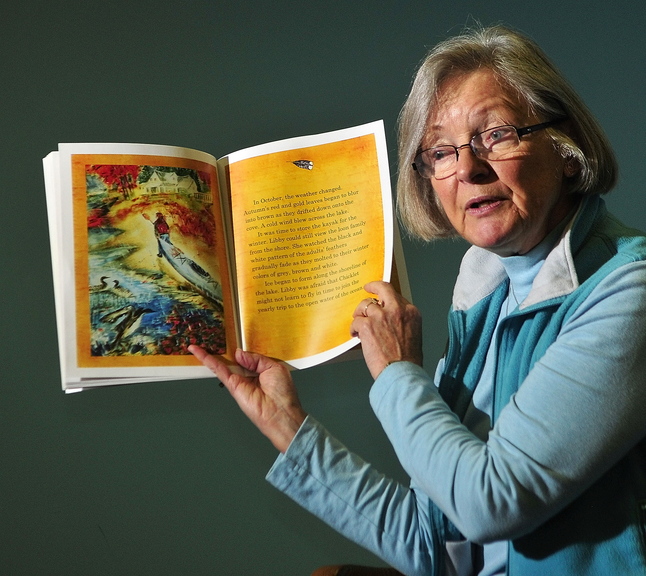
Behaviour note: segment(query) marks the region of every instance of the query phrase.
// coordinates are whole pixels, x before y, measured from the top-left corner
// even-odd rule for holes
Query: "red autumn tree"
[[[100,178],[109,189],[116,189],[123,197],[123,199],[130,199],[131,191],[137,186],[137,180],[140,171],[140,167],[135,165],[94,165],[89,167],[88,173],[94,174]]]

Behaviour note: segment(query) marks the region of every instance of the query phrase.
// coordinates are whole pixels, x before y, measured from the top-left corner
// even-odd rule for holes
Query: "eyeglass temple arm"
[[[564,116],[552,120],[530,126],[522,128],[517,129],[517,133],[519,137],[547,128],[561,122],[567,118]]]

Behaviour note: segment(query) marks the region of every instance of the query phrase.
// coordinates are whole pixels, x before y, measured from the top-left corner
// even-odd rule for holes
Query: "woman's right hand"
[[[386,366],[395,361],[407,361],[423,366],[422,325],[421,316],[418,309],[396,292],[390,283],[376,281],[367,284],[364,289],[379,299],[369,298],[362,300],[355,310],[350,333],[361,340],[362,349],[366,363],[373,377],[376,378]]]
[[[193,345],[189,347],[189,351],[214,373],[228,390],[245,414],[272,443],[280,451],[284,453],[307,415],[301,405],[289,371],[284,365],[263,355],[237,350],[234,357],[238,364],[253,375],[245,376],[232,372],[226,364],[201,348]]]

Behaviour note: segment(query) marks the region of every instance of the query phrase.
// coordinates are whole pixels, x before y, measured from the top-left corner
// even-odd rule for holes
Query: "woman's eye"
[[[454,155],[453,149],[443,148],[436,148],[431,151],[431,156],[433,161],[436,162],[444,160]]]
[[[509,128],[504,127],[500,128],[497,128],[487,133],[486,134],[486,141],[492,144],[509,139],[512,134],[512,130]]]

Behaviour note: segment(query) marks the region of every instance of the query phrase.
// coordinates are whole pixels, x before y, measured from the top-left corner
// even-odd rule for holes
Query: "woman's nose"
[[[476,183],[487,177],[491,171],[491,167],[488,162],[475,154],[469,144],[465,144],[457,149],[456,175],[458,179],[465,182]]]

